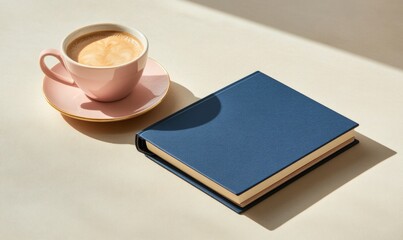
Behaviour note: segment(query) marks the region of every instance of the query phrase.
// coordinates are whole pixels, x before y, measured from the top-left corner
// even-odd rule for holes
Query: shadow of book
[[[293,218],[317,202],[353,179],[384,160],[396,154],[396,152],[369,138],[357,132],[357,138],[360,142],[359,144],[312,171],[274,194],[244,213],[244,215],[269,230],[274,230]]]
[[[135,133],[145,128],[155,122],[200,99],[196,97],[188,89],[177,83],[171,81],[170,88],[165,99],[156,107],[146,114],[124,121],[99,123],[95,122],[87,122],[67,117],[63,115],[63,117],[68,124],[78,131],[90,137],[106,142],[121,144],[134,144]]]

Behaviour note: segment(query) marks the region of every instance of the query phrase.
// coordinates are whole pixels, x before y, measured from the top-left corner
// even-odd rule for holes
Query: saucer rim
[[[49,105],[50,105],[60,113],[65,116],[75,119],[90,122],[113,122],[127,120],[138,116],[146,113],[150,111],[159,105],[166,97],[171,85],[171,81],[170,76],[166,69],[157,61],[154,59],[150,57],[148,57],[148,59],[153,61],[161,67],[161,68],[166,74],[168,78],[168,85],[165,90],[165,92],[161,95],[162,97],[156,102],[150,106],[136,113],[120,117],[102,118],[89,118],[76,115],[69,113],[66,112],[60,109],[54,104],[50,101],[46,95],[44,88],[44,84],[43,83],[42,89],[42,93],[44,96]],[[44,76],[45,79],[48,76]],[[94,100],[90,99],[92,100],[90,101],[96,101]]]

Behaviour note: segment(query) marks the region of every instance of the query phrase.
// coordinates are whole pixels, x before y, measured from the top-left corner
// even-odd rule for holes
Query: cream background
[[[403,142],[403,71],[399,64],[391,64],[379,58],[340,48],[328,42],[324,44],[251,19],[188,1],[1,1],[0,16],[1,27],[0,89],[0,239],[228,239],[403,239],[403,205]],[[260,70],[360,123],[359,134],[360,144],[269,198],[243,215],[238,215],[152,162],[136,151],[133,144],[135,132],[176,110],[256,70]],[[61,39],[76,27],[98,22],[115,22],[141,29],[150,40],[150,56],[159,61],[168,71],[173,81],[166,100],[152,111],[138,118],[118,123],[87,123],[63,117],[45,101],[41,91],[43,75],[38,66],[38,56],[41,49],[59,47]],[[390,16],[384,24],[379,12],[373,13],[374,4],[362,5],[370,10],[368,27],[375,31],[401,24],[402,19],[393,15],[400,2],[394,1],[391,10],[381,13]],[[380,48],[388,45],[391,37],[397,42],[403,38],[401,31],[382,42],[382,37],[376,42]],[[346,30],[337,25],[341,30],[335,33],[345,34]],[[351,17],[353,21],[357,16],[340,15],[341,18]],[[399,44],[394,50],[403,55]]]

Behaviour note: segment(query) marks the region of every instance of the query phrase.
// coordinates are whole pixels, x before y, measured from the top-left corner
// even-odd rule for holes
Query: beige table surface
[[[310,5],[279,2],[269,5],[256,1],[218,1],[218,6],[212,1],[75,1],[1,1],[0,14],[1,77],[0,82],[0,240],[23,239],[307,239],[403,239],[403,118],[402,13],[402,1],[352,1],[348,7],[327,1],[311,1]],[[238,215],[157,165],[136,151],[133,141],[136,132],[166,115],[256,70],[260,70],[360,123],[358,134],[360,144],[279,192],[242,215]],[[115,22],[141,29],[150,38],[150,56],[163,64],[170,74],[172,82],[167,98],[154,110],[144,115],[127,121],[112,123],[88,123],[64,117],[46,103],[42,93],[42,73],[38,65],[38,56],[41,49],[58,47],[62,38],[77,27],[98,22]],[[300,33],[281,26],[289,20],[293,25]],[[266,22],[261,20],[266,16],[279,18]]]

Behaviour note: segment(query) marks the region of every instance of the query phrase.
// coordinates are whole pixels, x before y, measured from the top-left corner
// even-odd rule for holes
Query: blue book
[[[167,117],[136,134],[136,148],[154,161],[235,211],[239,214],[314,168],[357,143],[353,130],[358,124],[270,77],[258,71],[235,82]]]

